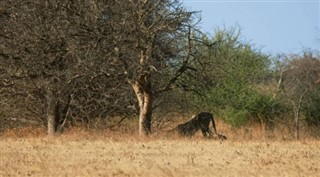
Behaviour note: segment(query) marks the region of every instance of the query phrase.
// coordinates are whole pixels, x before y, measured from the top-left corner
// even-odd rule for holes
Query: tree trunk
[[[68,99],[63,109],[61,107],[61,102],[60,102],[58,97],[57,96],[54,92],[50,91],[51,92],[48,92],[46,96],[47,102],[47,108],[48,134],[49,136],[53,136],[61,133],[66,123],[68,114],[69,114],[71,101],[72,101],[72,96],[70,95],[68,95]]]
[[[300,123],[299,114],[299,110],[297,110],[299,109],[295,110],[295,138],[297,141],[300,137]]]
[[[56,133],[55,126],[56,128],[56,123],[54,115],[50,114],[47,115],[48,123],[48,135],[50,136],[54,136]]]
[[[140,109],[139,116],[139,135],[142,136],[148,136],[151,132],[151,126],[152,112],[153,94],[152,94],[150,81],[147,80],[147,84],[142,84],[146,82],[141,82],[137,81],[132,84],[131,85],[133,89],[138,100],[139,106],[139,111]]]
[[[56,133],[57,122],[56,117],[56,107],[55,105],[56,99],[54,95],[55,95],[52,90],[48,91],[46,96],[47,102],[47,116],[48,126],[47,124],[48,134],[50,136],[54,136]]]
[[[294,107],[295,123],[295,136],[296,140],[299,140],[300,138],[300,111],[302,103],[302,101],[304,97],[309,89],[308,87],[307,87],[300,97],[296,106],[293,100],[292,102]]]
[[[145,92],[144,93],[144,103],[142,107],[140,108],[139,119],[139,132],[140,136],[146,136],[150,134],[151,132],[151,127],[152,109],[152,94]]]

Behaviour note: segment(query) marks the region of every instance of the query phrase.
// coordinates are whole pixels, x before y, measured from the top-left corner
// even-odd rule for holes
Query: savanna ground
[[[108,130],[98,131],[90,131],[79,128],[70,129],[57,137],[45,137],[45,128],[27,129],[16,129],[7,131],[1,134],[0,139],[0,176],[94,176],[233,176],[253,177],[260,176],[291,176],[320,176],[320,140],[306,137],[299,141],[292,140],[283,136],[279,139],[265,137],[260,127],[255,130],[248,128],[236,131],[226,130],[227,126],[218,126],[219,130],[228,136],[229,140],[222,142],[211,139],[203,139],[200,133],[192,139],[187,138],[169,137],[163,134],[155,134],[148,138],[139,138],[136,133],[130,133],[131,130],[112,131]]]

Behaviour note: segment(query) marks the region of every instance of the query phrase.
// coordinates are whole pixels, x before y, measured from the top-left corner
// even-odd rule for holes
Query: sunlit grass
[[[26,136],[22,138],[6,134],[0,137],[0,176],[247,176],[320,176],[320,141],[314,140],[292,141],[235,139],[234,137],[227,141],[222,142],[209,139],[203,139],[200,135],[193,138],[164,138],[160,135],[142,139],[135,135],[110,131],[100,132],[92,132],[79,129],[75,129],[57,137],[49,138],[44,135],[40,135],[43,130],[39,130],[39,135]]]

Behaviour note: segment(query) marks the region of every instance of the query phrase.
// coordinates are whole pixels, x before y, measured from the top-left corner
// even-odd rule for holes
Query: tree
[[[88,108],[94,110],[91,105],[95,108],[108,105],[103,99],[111,97],[122,101],[120,88],[127,84],[131,87],[138,101],[139,109],[139,129],[140,135],[147,135],[151,133],[152,104],[157,95],[172,89],[175,83],[188,68],[187,66],[192,62],[192,30],[193,12],[187,12],[178,0],[164,0],[160,1],[148,0],[123,0],[114,2],[100,1],[51,1],[19,0],[15,1],[5,0],[0,11],[1,24],[0,33],[0,54],[2,77],[6,79],[4,85],[11,89],[18,87],[24,93],[24,97],[34,98],[36,102],[46,102],[44,107],[49,134],[55,134],[64,123],[70,107],[76,103],[78,112],[87,112]],[[99,95],[103,95],[102,99],[98,99]],[[159,77],[163,81],[158,81]],[[89,114],[95,116],[98,114]]]
[[[236,126],[241,126],[250,118],[256,121],[265,121],[270,118],[269,114],[272,104],[268,95],[260,93],[256,86],[263,82],[268,78],[270,73],[269,69],[270,63],[269,56],[262,53],[251,44],[241,41],[240,30],[233,28],[231,29],[218,29],[212,38],[205,35],[198,37],[204,42],[198,48],[199,52],[197,57],[199,61],[194,68],[198,69],[194,71],[190,71],[197,79],[193,81],[186,78],[184,85],[190,82],[194,84],[194,88],[189,90],[198,90],[196,97],[199,101],[198,105],[209,107],[220,114],[228,122]]]
[[[0,65],[3,93],[12,102],[7,102],[21,110],[26,106],[27,111],[33,113],[43,119],[47,124],[49,135],[54,135],[62,129],[71,107],[79,112],[77,116],[97,116],[92,111],[101,111],[102,107],[110,103],[100,101],[106,98],[115,98],[111,96],[114,91],[110,88],[119,87],[122,83],[116,82],[120,76],[112,76],[105,72],[99,68],[102,58],[108,57],[106,52],[100,50],[97,46],[97,34],[101,34],[103,30],[100,25],[102,18],[97,2],[69,1],[37,1],[33,0],[23,1],[13,1],[7,0],[2,3],[0,11],[1,24],[0,31]],[[21,103],[22,99],[26,101]],[[102,115],[107,113],[103,112]]]
[[[309,91],[309,92],[305,97],[305,103],[306,104],[302,105],[302,112],[304,113],[305,119],[306,122],[309,127],[315,127],[316,130],[319,130],[320,122],[320,86],[315,86],[314,88]],[[319,134],[319,131],[318,132]]]
[[[304,105],[308,104],[305,99],[309,93],[314,93],[315,89],[317,89],[316,83],[320,75],[320,62],[319,57],[313,57],[312,53],[304,52],[304,56],[293,55],[289,57],[289,62],[284,69],[285,73],[283,75],[282,86],[283,90],[282,95],[285,99],[289,101],[292,106],[292,109],[294,113],[295,131],[295,138],[299,140],[300,134],[301,110]]]
[[[111,32],[108,36],[110,41],[109,44],[113,46],[114,61],[112,63],[114,68],[124,75],[126,81],[132,88],[137,98],[139,107],[139,131],[140,135],[147,135],[151,133],[152,104],[156,96],[162,92],[170,90],[175,82],[186,70],[191,61],[191,35],[192,27],[191,22],[193,13],[185,10],[177,0],[169,0],[155,1],[151,0],[143,1],[141,0],[129,1],[124,0],[116,2],[112,5],[105,8],[105,17],[111,20],[106,20],[105,28],[110,28]],[[167,82],[159,82],[154,78],[159,78],[162,80],[165,75],[168,79]]]
[[[1,23],[1,69],[5,70],[13,85],[17,85],[18,79],[22,87],[30,87],[37,88],[45,92],[47,110],[48,134],[54,134],[57,129],[57,121],[55,115],[55,110],[58,104],[58,99],[59,87],[61,82],[67,82],[65,71],[73,66],[75,61],[70,60],[69,57],[73,51],[70,54],[68,47],[72,42],[66,34],[68,32],[69,22],[64,14],[65,13],[60,4],[54,1],[52,2],[18,1],[5,1],[1,10],[2,18]],[[29,95],[29,90],[24,93]]]

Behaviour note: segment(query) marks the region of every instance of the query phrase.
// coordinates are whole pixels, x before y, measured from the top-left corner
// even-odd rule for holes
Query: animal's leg
[[[204,137],[207,137],[207,131],[205,129],[201,129],[202,133]],[[209,135],[210,135],[210,134],[209,133]]]

